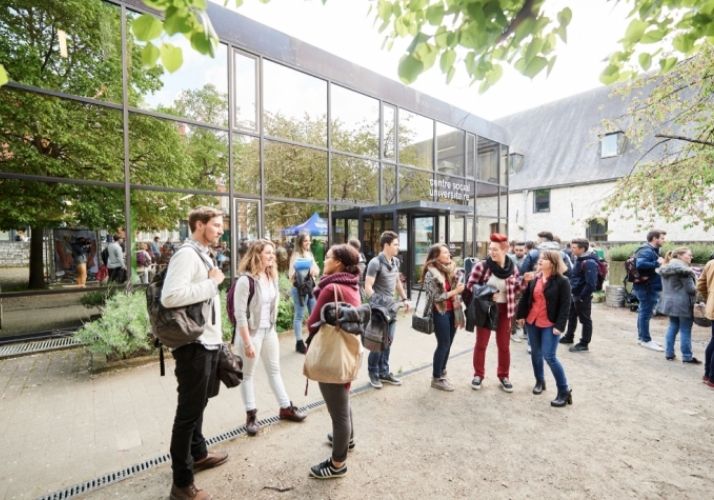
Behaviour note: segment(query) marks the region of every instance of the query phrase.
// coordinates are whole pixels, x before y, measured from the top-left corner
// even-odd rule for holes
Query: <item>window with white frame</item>
[[[600,140],[600,152],[601,158],[608,158],[617,156],[623,153],[624,145],[624,134],[621,130],[616,132],[603,135]]]

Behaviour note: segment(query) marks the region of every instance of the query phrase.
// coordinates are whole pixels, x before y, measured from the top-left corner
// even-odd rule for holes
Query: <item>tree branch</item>
[[[684,141],[692,143],[701,144],[706,146],[710,146],[714,147],[714,142],[705,141],[701,140],[694,139],[682,136],[676,136],[661,134],[655,134],[655,138],[660,138],[678,140]]]
[[[534,18],[535,14],[533,11],[533,5],[535,0],[526,0],[521,9],[511,21],[506,29],[499,37],[496,42],[497,45],[502,42],[516,30],[523,22],[529,18]]]

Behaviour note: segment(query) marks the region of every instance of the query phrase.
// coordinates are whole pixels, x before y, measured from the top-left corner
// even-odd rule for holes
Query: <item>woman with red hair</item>
[[[490,241],[487,259],[476,263],[471,272],[466,288],[466,299],[470,299],[474,285],[492,285],[497,291],[492,297],[498,308],[498,322],[496,330],[496,340],[498,351],[498,360],[497,375],[502,390],[509,393],[514,390],[509,378],[510,362],[510,332],[511,320],[515,316],[516,304],[516,296],[532,278],[532,273],[527,273],[522,277],[514,263],[507,255],[509,245],[507,236],[499,233],[490,234]],[[473,390],[480,390],[485,376],[485,354],[491,335],[491,329],[476,327],[476,341],[473,355],[474,377],[471,384]]]

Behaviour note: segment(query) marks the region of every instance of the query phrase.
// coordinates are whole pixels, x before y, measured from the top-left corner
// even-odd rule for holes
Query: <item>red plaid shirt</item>
[[[516,305],[516,296],[525,288],[527,284],[523,282],[522,278],[518,270],[517,266],[514,266],[514,273],[506,279],[507,313],[507,318],[510,319],[515,316]],[[473,266],[466,288],[470,294],[474,285],[482,285],[488,282],[492,274],[491,270],[485,265],[485,261],[480,261]]]

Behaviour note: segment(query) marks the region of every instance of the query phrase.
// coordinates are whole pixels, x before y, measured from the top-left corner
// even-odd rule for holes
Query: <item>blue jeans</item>
[[[557,388],[564,391],[568,389],[568,385],[563,366],[557,358],[556,353],[559,343],[560,335],[554,333],[553,327],[542,328],[526,323],[526,331],[528,335],[531,347],[531,358],[534,374],[536,381],[544,381],[544,368],[543,359],[547,362],[556,381]]]
[[[441,313],[434,311],[433,316],[434,326],[437,345],[433,358],[433,378],[441,378],[444,371],[446,371],[446,366],[450,353],[450,349],[454,339],[456,331],[454,312],[452,311]]]
[[[639,302],[637,323],[638,337],[641,342],[648,342],[652,340],[649,327],[649,323],[654,311],[654,308],[659,299],[660,291],[652,290],[650,286],[646,285],[644,286],[634,286],[633,291]]]
[[[665,352],[666,356],[674,356],[674,344],[678,332],[681,332],[680,342],[680,346],[683,360],[688,361],[692,359],[691,336],[693,321],[693,317],[683,317],[669,316],[669,324],[665,339]]]
[[[302,304],[301,306],[299,295],[296,287],[292,287],[291,291],[291,295],[294,306],[294,312],[293,329],[296,341],[302,341],[302,327],[306,306],[308,311],[308,315],[311,313],[316,303],[316,299],[311,295],[302,298]]]
[[[395,336],[396,325],[396,321],[390,323],[388,328],[389,344],[382,352],[370,352],[368,359],[368,373],[379,376],[385,376],[390,373],[389,364],[389,357],[391,346]]]

